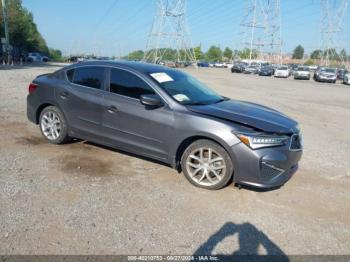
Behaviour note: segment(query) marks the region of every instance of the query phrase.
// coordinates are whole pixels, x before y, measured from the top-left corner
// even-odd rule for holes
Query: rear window
[[[67,71],[67,77],[70,82],[84,86],[97,89],[102,89],[104,80],[104,71],[105,71],[103,67],[98,67],[91,66],[87,67],[82,67],[71,69]]]

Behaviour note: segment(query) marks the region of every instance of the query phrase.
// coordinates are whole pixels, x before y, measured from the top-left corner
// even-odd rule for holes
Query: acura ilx
[[[64,67],[53,73],[39,76],[30,83],[27,101],[27,115],[29,120],[39,126],[42,134],[47,141],[53,144],[63,144],[73,137],[112,147],[166,163],[182,172],[193,185],[208,189],[219,189],[232,182],[242,185],[247,185],[264,188],[279,187],[290,179],[297,169],[302,153],[302,135],[296,121],[273,109],[253,103],[235,100],[218,94],[190,75],[178,70],[151,64],[132,62],[90,61]]]

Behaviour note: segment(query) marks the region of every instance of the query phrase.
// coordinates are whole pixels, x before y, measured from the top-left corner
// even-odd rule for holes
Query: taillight
[[[36,90],[37,87],[37,84],[31,83],[30,84],[28,89],[30,95],[32,93]]]

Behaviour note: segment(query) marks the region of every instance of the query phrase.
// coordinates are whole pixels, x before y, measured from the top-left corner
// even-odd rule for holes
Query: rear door
[[[125,148],[126,150],[139,153],[163,160],[167,159],[168,155],[168,149],[165,142],[170,138],[170,133],[173,128],[173,112],[165,102],[163,107],[150,109],[141,104],[139,99],[142,94],[156,94],[153,88],[139,76],[132,72],[123,69],[111,68],[109,72],[109,93],[106,92],[104,98],[105,109],[103,113],[103,120],[102,125],[107,138],[115,144]]]
[[[101,123],[103,108],[103,93],[105,89],[106,71],[103,66],[83,66],[71,69],[66,72],[67,78],[66,84],[59,87],[55,93],[56,99],[66,115],[69,125],[71,131],[76,132],[85,136],[92,137],[98,136],[101,128]]]

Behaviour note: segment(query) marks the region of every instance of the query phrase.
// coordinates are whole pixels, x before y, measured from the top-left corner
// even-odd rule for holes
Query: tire
[[[210,140],[202,139],[194,142],[187,147],[182,156],[181,161],[181,168],[187,180],[196,187],[212,190],[217,190],[226,186],[233,176],[233,166],[231,158],[224,148],[223,148],[218,144]],[[217,159],[217,161],[210,162],[210,159],[214,160]],[[209,158],[210,151],[211,153]]]
[[[40,114],[39,121],[39,125],[41,132],[44,137],[49,143],[56,144],[62,144],[66,143],[69,139],[67,122],[63,114],[60,109],[54,106],[49,106],[44,108]]]

